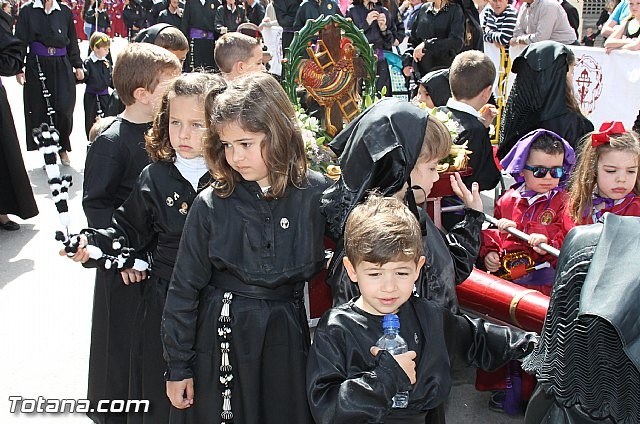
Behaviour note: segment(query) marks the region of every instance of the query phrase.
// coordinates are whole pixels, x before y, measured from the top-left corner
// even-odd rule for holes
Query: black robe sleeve
[[[20,72],[23,65],[24,55],[21,41],[8,32],[0,31],[0,50],[3,54],[0,54],[0,75],[5,76],[13,76]]]
[[[521,359],[533,351],[534,347],[538,340],[538,336],[532,332],[526,332],[506,326],[493,324],[479,318],[473,319],[465,315],[458,315],[445,311],[445,326],[444,333],[450,356],[459,358],[466,363],[487,371],[492,371],[502,366],[511,360]]]
[[[440,232],[447,244],[449,253],[454,263],[455,275],[455,285],[460,284],[469,277],[473,269],[473,265],[477,259],[480,250],[481,240],[480,236],[484,217],[484,213],[471,209],[465,209],[465,219],[461,222],[453,227],[446,235]]]
[[[187,217],[184,228],[184,233],[191,236],[181,238],[179,250],[169,288],[162,320],[162,336],[165,360],[168,364],[167,379],[172,382],[194,377],[190,365],[195,356],[194,348],[196,336],[196,326],[200,291],[208,285],[212,274],[212,266],[208,254],[208,247],[212,226],[213,206],[207,199],[214,195],[212,188],[207,188],[195,200]]]
[[[308,399],[316,424],[349,424],[357,422],[384,422],[384,418],[389,412],[393,396],[400,391],[411,390],[411,385],[409,379],[392,355],[382,350],[375,359],[369,352],[359,352],[362,356],[352,350],[357,348],[345,336],[339,327],[322,325],[316,330],[313,347],[308,358]],[[372,359],[367,358],[363,355],[369,355]]]

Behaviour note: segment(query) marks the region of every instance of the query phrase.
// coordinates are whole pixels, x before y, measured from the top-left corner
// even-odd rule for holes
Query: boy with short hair
[[[493,189],[499,181],[500,173],[495,163],[489,135],[488,125],[495,116],[495,107],[486,106],[491,95],[496,73],[495,66],[489,57],[480,51],[470,50],[458,54],[453,61],[449,73],[449,79],[452,97],[448,100],[445,107],[437,108],[452,116],[458,127],[458,133],[453,142],[459,145],[467,143],[467,149],[471,151],[468,164],[473,173],[463,178],[466,185],[470,186],[473,181],[478,182],[481,191]],[[462,219],[462,215],[457,215],[453,213],[442,213],[443,226],[448,230]],[[458,200],[453,198],[445,198],[442,205],[451,206],[459,204]]]
[[[175,55],[158,46],[142,43],[133,43],[120,53],[113,71],[113,82],[126,108],[105,131],[100,134],[88,149],[85,166],[82,203],[89,227],[96,228],[106,228],[110,226],[113,213],[127,198],[143,168],[150,163],[145,148],[145,134],[149,128],[167,83],[181,72],[181,66]],[[141,294],[141,284],[125,285],[119,273],[98,270],[95,284],[89,369],[88,399],[94,404],[103,399],[128,399],[131,326]],[[88,416],[97,422],[103,422],[108,415],[91,412]],[[126,422],[126,414],[108,414],[109,419]],[[130,276],[130,281],[142,281],[143,275]]]
[[[226,81],[229,82],[241,75],[253,72],[261,72],[265,71],[263,60],[262,46],[259,40],[244,34],[236,32],[231,32],[223,35],[216,41],[214,55],[216,63]]]
[[[422,236],[418,220],[399,199],[372,195],[354,209],[347,220],[344,237],[345,251],[344,265],[351,279],[358,283],[361,295],[357,298],[331,310],[320,320],[310,352],[307,371],[307,392],[311,411],[317,423],[385,422],[390,423],[434,423],[438,418],[429,416],[429,412],[447,400],[451,385],[450,369],[453,355],[482,368],[492,369],[512,359],[522,358],[531,351],[536,338],[535,334],[487,323],[482,320],[454,314],[429,300],[412,296],[414,283],[418,278],[425,258],[422,254]],[[376,341],[382,334],[382,321],[384,314],[396,313],[400,320],[400,333],[408,345],[408,353],[393,356],[374,347]],[[410,390],[407,409],[391,409],[393,396],[398,392]]]
[[[91,128],[98,118],[103,116],[109,104],[110,98],[109,88],[112,87],[111,64],[108,58],[110,47],[110,38],[102,32],[96,31],[91,35],[89,43],[91,53],[87,59],[83,62],[84,76],[84,82],[86,86],[83,102],[85,113],[85,130],[88,138]]]

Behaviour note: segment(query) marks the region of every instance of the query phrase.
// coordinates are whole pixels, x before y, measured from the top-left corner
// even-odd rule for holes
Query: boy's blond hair
[[[362,204],[355,207],[348,217],[345,228],[344,237],[345,255],[354,267],[364,261],[381,265],[391,262],[400,261],[411,261],[417,264],[422,256],[423,248],[422,235],[420,226],[415,216],[400,200],[394,197],[383,197],[373,192]]]
[[[155,45],[144,43],[131,43],[119,54],[113,72],[113,82],[120,98],[124,105],[129,106],[134,104],[136,100],[134,96],[135,89],[144,88],[149,92],[153,92],[159,83],[162,74],[179,72],[181,69],[181,65],[176,56],[164,49]]]
[[[107,34],[97,31],[91,35],[89,43],[90,48],[93,52],[93,48],[110,47],[111,42],[109,37]]]
[[[436,159],[439,160],[448,156],[450,152],[452,143],[451,135],[446,126],[438,119],[429,113],[428,118],[428,122],[421,150],[417,162],[428,162]]]
[[[233,67],[236,63],[241,61],[245,62],[249,60],[254,52],[255,48],[260,46],[260,42],[254,38],[244,34],[236,32],[231,32],[225,34],[216,41],[214,52],[214,59],[219,69],[224,73],[232,73]]]

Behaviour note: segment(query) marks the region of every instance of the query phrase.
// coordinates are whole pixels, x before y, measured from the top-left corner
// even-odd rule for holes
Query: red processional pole
[[[529,331],[541,332],[549,303],[549,297],[535,290],[525,288],[477,269],[474,269],[468,279],[456,287],[457,296],[460,305],[463,309],[480,314],[484,314]]]

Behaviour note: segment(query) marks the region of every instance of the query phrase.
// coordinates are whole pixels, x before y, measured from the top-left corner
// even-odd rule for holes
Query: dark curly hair
[[[162,98],[160,108],[154,119],[152,128],[148,132],[145,137],[145,147],[152,161],[156,162],[160,161],[173,162],[176,155],[175,151],[171,145],[169,137],[170,100],[178,96],[198,96],[202,98],[203,103],[210,93],[214,96],[223,91],[226,87],[226,83],[222,77],[218,75],[210,73],[205,73],[195,72],[182,75],[175,79],[168,87]]]

